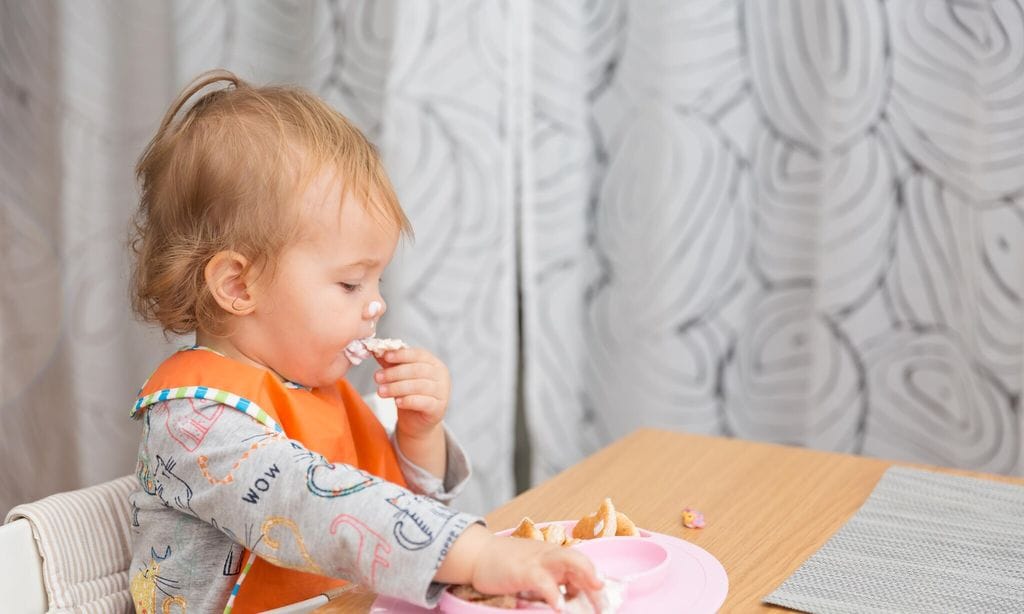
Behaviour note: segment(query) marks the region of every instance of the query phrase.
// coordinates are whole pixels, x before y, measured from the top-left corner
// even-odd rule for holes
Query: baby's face
[[[342,183],[334,173],[325,171],[312,181],[299,199],[300,238],[282,252],[272,279],[260,288],[255,311],[251,315],[259,343],[259,361],[290,380],[313,387],[331,384],[343,376],[351,365],[343,350],[352,340],[370,336],[386,305],[380,293],[381,274],[392,258],[399,236],[397,228],[387,227],[367,212],[363,204],[350,194],[341,202]]]

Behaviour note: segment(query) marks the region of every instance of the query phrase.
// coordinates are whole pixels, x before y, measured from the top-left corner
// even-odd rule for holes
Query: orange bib
[[[161,364],[142,388],[133,415],[154,403],[176,398],[199,398],[222,403],[245,413],[266,426],[278,430],[334,463],[350,464],[391,482],[406,486],[394,450],[383,426],[351,385],[342,379],[333,386],[310,389],[288,386],[269,370],[241,363],[209,350],[196,348],[178,352]],[[342,580],[284,568],[258,558],[245,575],[244,587],[236,586],[232,614],[243,614],[271,609],[306,599],[346,583]]]

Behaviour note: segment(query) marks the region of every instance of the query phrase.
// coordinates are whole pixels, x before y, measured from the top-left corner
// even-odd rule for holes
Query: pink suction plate
[[[713,614],[725,600],[728,589],[728,578],[720,562],[705,550],[682,539],[640,529],[640,537],[614,537],[586,540],[575,546],[593,559],[596,568],[607,576],[626,582],[628,587],[626,600],[618,610],[618,614],[647,614],[664,611],[683,612],[690,614]],[[493,614],[517,612],[535,614],[552,611],[543,607],[503,609],[471,603],[444,591],[436,609],[430,610],[391,598],[378,597],[371,609],[371,613],[417,614],[440,611],[449,614]],[[576,521],[557,521],[569,534]],[[496,533],[503,536],[512,533],[510,529]],[[555,523],[538,523],[538,527]]]

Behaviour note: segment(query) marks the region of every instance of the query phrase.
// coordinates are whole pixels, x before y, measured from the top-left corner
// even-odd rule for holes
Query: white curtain
[[[125,237],[137,196],[131,166],[175,91],[204,69],[222,66],[256,82],[298,82],[325,97],[376,141],[416,230],[416,242],[403,247],[385,278],[390,310],[381,331],[431,348],[450,364],[455,383],[448,421],[472,454],[477,478],[457,506],[483,512],[513,495],[512,458],[518,390],[525,408],[534,479],[547,477],[639,425],[659,426],[1003,472],[1024,472],[1020,407],[1024,305],[1024,14],[1020,1],[696,0],[685,2],[356,2],[76,2],[0,3],[0,507],[131,472],[139,428],[125,417],[137,388],[162,356],[179,343],[133,322],[127,308]]]
[[[534,477],[545,478],[619,435],[644,424],[1000,472],[1023,472],[1021,395],[1024,275],[1024,21],[1020,1],[695,0],[686,2],[593,2],[575,6],[535,2],[530,167],[523,259],[527,408],[535,453]]]

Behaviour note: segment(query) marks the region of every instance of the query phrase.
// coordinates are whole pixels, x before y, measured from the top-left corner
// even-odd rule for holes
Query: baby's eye
[[[347,292],[354,292],[361,288],[361,284],[354,284],[342,282],[339,282],[339,285]]]

